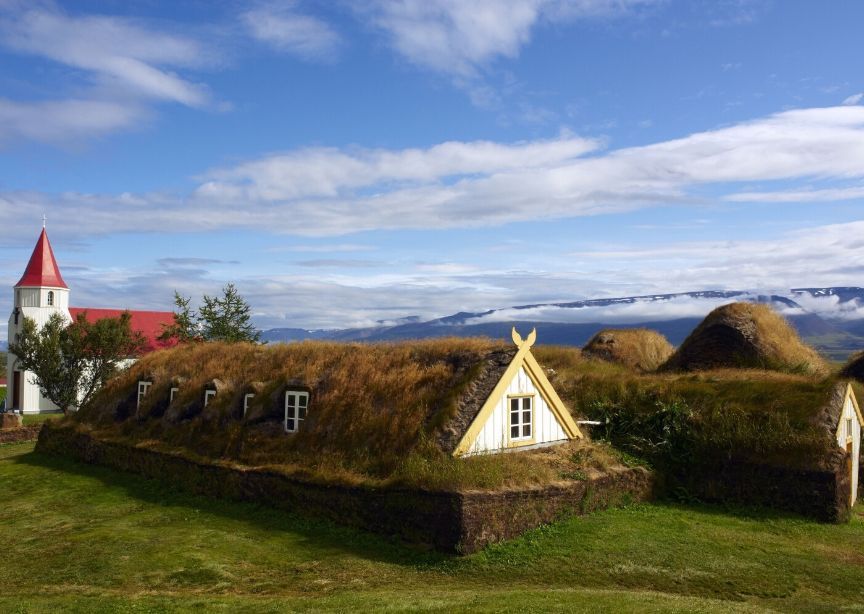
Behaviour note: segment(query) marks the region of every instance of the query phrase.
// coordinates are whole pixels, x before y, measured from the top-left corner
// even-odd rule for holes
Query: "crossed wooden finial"
[[[536,326],[532,331],[527,337],[524,341],[519,333],[514,326],[511,331],[511,335],[514,342],[520,349],[524,346],[529,348],[533,346],[536,340]]]

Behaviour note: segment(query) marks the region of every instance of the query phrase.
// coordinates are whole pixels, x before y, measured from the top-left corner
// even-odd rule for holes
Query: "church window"
[[[285,392],[285,403],[284,426],[286,432],[297,432],[306,417],[308,407],[309,393],[304,391],[298,391],[290,390]]]
[[[54,306],[54,295],[53,291],[48,291],[47,296],[47,305],[50,306]]]
[[[204,406],[207,407],[211,399],[216,396],[217,391],[215,390],[207,390],[205,391],[204,402]]]
[[[148,392],[151,386],[152,382],[146,381],[139,381],[138,386],[137,403],[136,408],[140,409],[141,402]]]
[[[243,415],[245,416],[249,408],[251,401],[256,395],[253,393],[248,393],[244,395],[243,408]]]

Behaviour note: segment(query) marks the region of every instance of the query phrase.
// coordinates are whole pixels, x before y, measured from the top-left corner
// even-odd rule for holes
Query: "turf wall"
[[[732,503],[765,507],[793,512],[822,521],[839,523],[848,521],[850,516],[849,494],[851,485],[849,475],[846,471],[846,453],[838,449],[836,455],[828,460],[828,469],[798,469],[735,461],[704,463],[692,463],[685,467],[677,467],[667,473],[665,489],[674,495],[694,498],[711,503]]]
[[[254,502],[306,515],[320,517],[448,552],[467,553],[476,551],[491,543],[514,537],[527,530],[567,515],[586,513],[611,506],[651,499],[655,477],[643,468],[623,469],[594,480],[570,482],[564,485],[499,492],[434,492],[421,490],[356,487],[310,483],[272,471],[240,468],[197,462],[183,457],[98,439],[71,426],[56,426],[46,423],[39,435],[37,451],[139,474],[194,493],[220,498]]]

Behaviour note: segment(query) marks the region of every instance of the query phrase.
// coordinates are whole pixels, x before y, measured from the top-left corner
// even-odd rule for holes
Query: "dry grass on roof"
[[[440,339],[407,343],[353,344],[314,341],[268,346],[245,344],[194,344],[149,354],[109,383],[77,419],[137,440],[159,440],[167,445],[180,446],[207,457],[227,458],[250,464],[325,460],[371,475],[387,475],[429,434],[427,430],[443,423],[454,412],[458,396],[491,352],[512,350],[509,346],[483,339]],[[152,379],[153,385],[141,408],[144,416],[167,395],[173,379],[183,378],[178,397],[162,419],[113,421],[119,399],[134,398],[138,379]],[[286,437],[282,431],[280,394],[287,385],[310,390],[310,411],[301,433]],[[263,382],[261,394],[256,394],[254,412],[268,406],[279,409],[275,418],[256,425],[228,418],[236,413],[243,393],[251,382]],[[225,386],[204,410],[199,409],[204,386],[213,380],[220,380]]]
[[[650,329],[640,328],[638,329],[604,329],[594,335],[582,349],[583,355],[621,364],[628,367],[646,372],[655,370],[673,354],[674,348],[664,335]]]
[[[785,319],[767,305],[748,303],[732,303],[713,310],[687,338],[662,368],[671,371],[694,371],[721,368],[754,368],[824,376],[829,373],[828,365],[816,351],[802,342],[797,333]]]
[[[577,349],[561,347],[538,347],[535,353],[539,361],[551,370],[550,376],[560,396],[576,416],[610,423],[610,427],[593,427],[592,436],[609,438],[629,452],[647,455],[668,453],[677,462],[693,462],[719,458],[744,460],[799,467],[820,465],[834,448],[832,427],[826,417],[839,409],[835,391],[845,383],[835,378],[767,370],[728,368],[689,372],[641,373],[618,364],[606,363],[585,356]]]
[[[859,382],[864,382],[864,351],[860,351],[851,355],[846,363],[841,369],[840,374],[843,377],[855,380]]]

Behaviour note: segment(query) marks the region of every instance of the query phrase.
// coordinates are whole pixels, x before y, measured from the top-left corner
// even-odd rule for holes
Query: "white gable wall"
[[[852,498],[853,505],[858,495],[858,485],[859,465],[861,438],[861,426],[851,398],[846,399],[837,433],[837,441],[839,446],[845,450],[847,446],[847,438],[851,436],[852,440],[852,492],[854,495]],[[847,430],[850,418],[852,422],[852,429],[851,433]]]
[[[555,442],[569,439],[565,431],[532,381],[523,366],[518,371],[510,383],[477,437],[469,449],[468,454],[475,454],[513,448],[509,443],[508,419],[509,415],[509,396],[514,395],[532,394],[534,399],[534,433],[533,444],[539,444]]]

